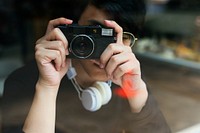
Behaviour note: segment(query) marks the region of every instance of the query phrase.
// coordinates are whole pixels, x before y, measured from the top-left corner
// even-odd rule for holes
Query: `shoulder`
[[[10,74],[6,79],[4,85],[4,90],[3,97],[15,95],[18,93],[22,93],[23,92],[24,94],[33,93],[33,92],[35,88],[35,83],[37,82],[38,76],[38,71],[37,66],[35,60],[34,60],[32,61],[31,61],[20,68],[17,69]]]

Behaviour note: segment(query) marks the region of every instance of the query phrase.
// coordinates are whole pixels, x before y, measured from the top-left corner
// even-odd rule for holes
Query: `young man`
[[[98,59],[72,59],[68,57],[69,53],[70,42],[69,41],[61,30],[57,26],[65,24],[70,26],[73,22],[73,20],[62,18],[55,19],[50,21],[47,28],[46,34],[36,42],[35,51],[36,49],[35,56],[39,74],[35,82],[35,93],[32,104],[24,125],[23,131],[27,133],[55,133],[56,116],[58,92],[62,91],[62,95],[68,100],[63,103],[66,108],[64,115],[66,116],[66,128],[68,132],[75,132],[116,133],[121,132],[154,133],[158,132],[167,133],[170,131],[152,98],[148,93],[145,82],[142,79],[141,75],[140,64],[131,49],[131,43],[127,43],[123,38],[126,31],[136,34],[144,19],[144,3],[140,0],[124,0],[123,2],[120,0],[106,0],[102,1],[98,0],[91,0],[86,7],[79,19],[78,24],[84,26],[95,25],[99,24],[105,27],[114,29],[116,36],[116,41],[109,44],[105,49]],[[117,86],[121,87],[124,92],[128,102],[120,97],[114,93],[115,88],[111,91],[106,82],[110,81]],[[80,99],[83,103],[83,106],[75,100],[79,98],[70,92],[73,89],[78,89]],[[73,67],[77,74],[76,74],[71,81],[66,75],[71,69]],[[94,98],[101,99],[96,108],[93,108],[93,103],[88,105]],[[69,105],[73,103],[77,105],[74,109]],[[105,103],[102,101],[108,97]],[[105,104],[108,104],[100,108],[100,106]],[[134,35],[127,33],[132,37]],[[65,88],[65,92],[61,90]],[[93,92],[93,90],[95,95],[93,98]],[[83,98],[85,94],[87,98]],[[86,93],[85,90],[89,88]],[[91,99],[87,100],[89,96]],[[72,70],[72,76],[74,73]],[[74,86],[71,85],[72,82]]]

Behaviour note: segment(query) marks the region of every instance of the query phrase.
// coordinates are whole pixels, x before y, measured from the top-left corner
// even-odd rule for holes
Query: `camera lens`
[[[94,43],[93,41],[89,36],[85,35],[76,35],[78,36],[74,37],[70,44],[70,49],[71,51],[74,55],[75,56],[79,58],[87,58],[93,53],[94,49]]]

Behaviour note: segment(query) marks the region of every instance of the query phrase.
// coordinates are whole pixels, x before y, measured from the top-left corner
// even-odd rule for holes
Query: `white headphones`
[[[92,85],[92,86],[87,88],[83,90],[79,85],[76,80],[75,77],[77,74],[74,68],[72,67],[70,67],[67,73],[67,76],[71,81],[78,93],[79,99],[81,100],[82,104],[85,109],[94,112],[92,111],[96,111],[102,107],[100,106],[107,104],[110,100],[112,96],[112,92],[110,86],[111,88],[111,81],[105,82],[97,82]]]

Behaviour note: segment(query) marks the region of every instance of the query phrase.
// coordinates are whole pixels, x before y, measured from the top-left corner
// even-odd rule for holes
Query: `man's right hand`
[[[37,63],[39,71],[39,78],[38,83],[43,86],[47,86],[51,87],[55,86],[59,87],[60,83],[61,80],[66,73],[69,67],[70,61],[70,59],[67,59],[66,56],[69,52],[68,51],[68,42],[64,35],[59,28],[54,28],[57,26],[61,24],[71,24],[72,20],[67,19],[63,18],[60,18],[49,21],[49,23],[46,32],[46,34],[36,42],[35,51],[35,56]]]

